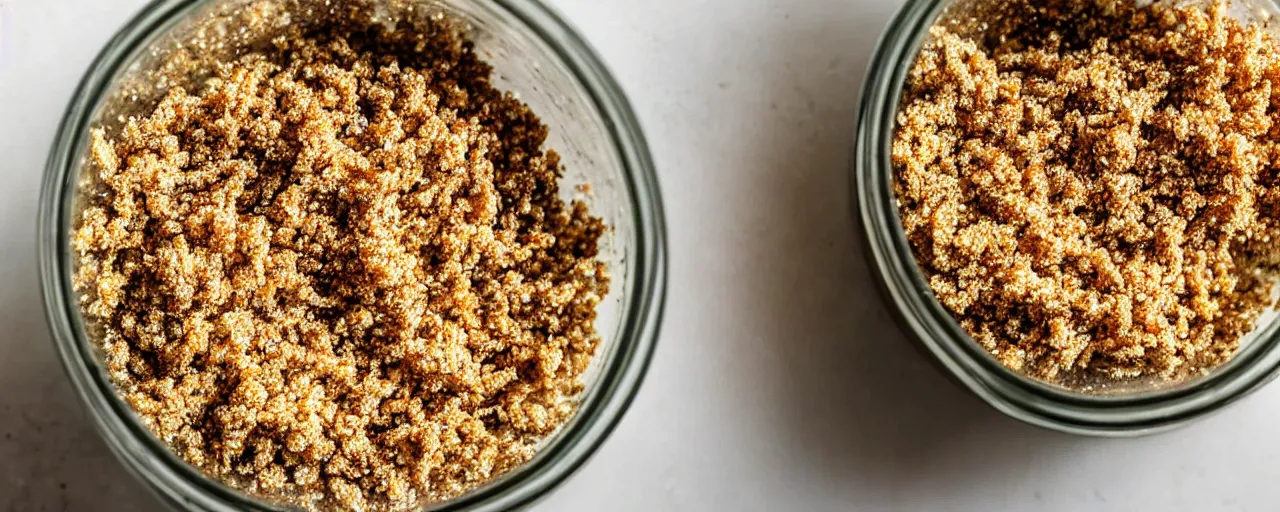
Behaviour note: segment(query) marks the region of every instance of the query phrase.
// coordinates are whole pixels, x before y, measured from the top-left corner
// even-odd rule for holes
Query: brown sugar
[[[490,85],[490,69],[446,21],[407,30],[379,25],[291,29],[266,48],[219,64],[199,91],[172,87],[149,115],[127,119],[119,130],[93,132],[91,167],[95,172],[71,241],[79,261],[74,281],[110,375],[147,427],[190,464],[249,493],[309,509],[401,510],[456,496],[529,460],[540,442],[571,418],[583,375],[599,343],[593,320],[609,282],[596,248],[605,226],[580,203],[565,204],[558,196],[558,155],[541,149],[548,130],[527,106]]]
[[[1232,357],[1272,300],[1280,219],[1280,57],[1267,27],[1233,19],[1223,1],[1204,6],[1127,0],[1003,0],[959,10],[934,26],[908,78],[892,150],[896,193],[907,238],[936,296],[980,345],[1007,367],[1052,381],[1086,373],[1118,379],[1154,376],[1173,379],[1202,373]]]

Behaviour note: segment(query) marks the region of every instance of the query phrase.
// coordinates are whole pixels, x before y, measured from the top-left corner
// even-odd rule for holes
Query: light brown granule
[[[1275,42],[1261,25],[1246,25],[1226,15],[1226,4],[1192,7],[1127,0],[996,0],[936,25],[909,75],[892,151],[896,191],[906,234],[936,296],[970,334],[1007,367],[1051,380],[1087,373],[1116,379],[1151,375],[1173,378],[1202,372],[1231,358],[1270,300],[1279,235],[1280,181],[1280,59]]]
[[[559,159],[542,148],[547,129],[522,103],[490,86],[490,70],[445,22],[425,27],[340,26],[277,37],[270,49],[223,63],[201,91],[173,88],[148,117],[129,119],[118,133],[93,132],[92,163],[97,172],[72,239],[79,262],[74,282],[119,392],[152,431],[186,461],[249,492],[312,509],[333,506],[349,510],[399,509],[456,496],[527,461],[540,441],[567,421],[596,345],[595,314],[609,283],[596,249],[605,226],[580,203],[567,205],[558,198]]]

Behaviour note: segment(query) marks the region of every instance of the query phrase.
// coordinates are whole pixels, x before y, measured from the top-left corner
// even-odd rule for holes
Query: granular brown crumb
[[[539,442],[567,421],[598,340],[593,321],[609,282],[596,248],[605,226],[580,203],[567,205],[558,198],[559,159],[541,148],[548,130],[522,103],[490,86],[490,70],[446,21],[394,31],[382,25],[291,30],[262,51],[222,63],[201,90],[171,89],[147,117],[128,119],[117,133],[93,132],[91,166],[97,171],[75,229],[76,287],[119,392],[152,431],[187,462],[250,493],[309,508],[401,509],[458,495],[529,460]]]
[[[934,26],[908,78],[892,151],[896,191],[906,234],[935,294],[973,338],[1007,367],[1052,381],[1086,373],[1118,379],[1145,376],[1176,378],[1199,374],[1231,358],[1264,309],[1271,306],[1280,230],[1280,55],[1267,27],[1233,19],[1224,1],[1205,6],[1126,0],[995,0],[959,13]]]

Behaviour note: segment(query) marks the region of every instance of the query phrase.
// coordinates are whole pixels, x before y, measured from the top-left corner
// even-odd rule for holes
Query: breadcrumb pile
[[[593,323],[609,282],[596,246],[606,227],[579,202],[567,205],[558,198],[559,158],[542,147],[548,130],[527,106],[490,86],[491,70],[443,20],[427,27],[337,26],[305,33],[295,28],[267,48],[221,64],[201,90],[171,89],[149,116],[129,119],[118,133],[92,133],[92,180],[71,241],[78,259],[74,282],[111,377],[148,428],[193,466],[253,494],[308,509],[401,510],[456,496],[529,460],[539,442],[567,421],[599,338]]]
[[[1225,1],[1206,6],[1126,0],[995,0],[945,18],[934,27],[908,77],[892,150],[896,193],[907,236],[935,294],[969,334],[1007,367],[1050,381],[1085,374],[1117,379],[1154,376],[1171,379],[1200,374],[1232,357],[1265,308],[1273,304],[1280,205],[1280,58],[1275,41],[1261,24],[1245,24],[1230,16]]]

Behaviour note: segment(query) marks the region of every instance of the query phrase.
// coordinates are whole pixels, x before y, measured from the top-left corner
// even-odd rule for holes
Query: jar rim
[[[1260,331],[1255,340],[1210,374],[1172,388],[1128,394],[1103,395],[1080,392],[1050,384],[1006,368],[971,338],[936,298],[910,248],[892,190],[893,170],[890,151],[905,79],[929,31],[950,1],[946,0],[906,0],[881,37],[863,82],[855,140],[852,179],[855,213],[878,286],[903,331],[916,342],[959,383],[1001,412],[1030,424],[1075,434],[1114,436],[1149,434],[1180,426],[1219,409],[1266,384],[1280,372],[1280,320],[1273,321]]]
[[[596,354],[607,358],[597,381],[589,386],[571,420],[528,462],[454,499],[427,505],[432,510],[509,510],[530,505],[561,484],[592,456],[617,425],[637,394],[653,356],[666,303],[667,249],[665,217],[657,176],[647,141],[627,97],[594,49],[556,12],[538,0],[493,0],[484,6],[510,17],[552,52],[586,94],[601,117],[612,149],[618,153],[635,233],[634,248],[628,248],[628,273],[635,275],[611,354]],[[209,0],[153,0],[130,19],[104,46],[78,84],[59,125],[44,171],[37,222],[39,272],[46,317],[65,373],[104,440],[129,471],[168,504],[196,510],[277,510],[209,477],[175,455],[141,423],[133,409],[118,396],[113,383],[92,352],[71,280],[73,266],[69,239],[79,162],[92,118],[118,75],[155,39]]]

